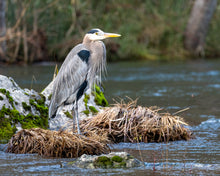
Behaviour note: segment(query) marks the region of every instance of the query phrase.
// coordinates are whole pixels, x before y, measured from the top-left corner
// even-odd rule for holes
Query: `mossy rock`
[[[22,128],[25,129],[35,128],[39,127],[44,129],[48,128],[48,109],[45,105],[44,103],[45,101],[45,97],[41,95],[37,98],[31,99],[29,101],[30,105],[29,105],[25,102],[21,103],[25,111],[28,112],[28,111],[30,112],[26,115],[21,114],[18,110],[16,110],[13,103],[14,101],[12,97],[10,96],[10,92],[5,90],[6,89],[0,89],[0,92],[5,94],[13,108],[14,109],[6,108],[4,104],[2,108],[0,111],[0,140],[6,139],[6,140],[11,138],[12,136],[16,131],[16,124],[20,123]],[[32,114],[31,110],[31,106],[32,106],[38,111],[40,115],[36,115]]]
[[[110,159],[112,159],[112,161],[119,163],[123,161],[123,158],[119,156],[114,156]]]
[[[113,166],[113,161],[111,161],[111,159],[105,156],[101,156],[99,157],[95,160],[94,165],[96,168],[112,168]]]
[[[106,156],[101,156],[96,159],[94,163],[94,167],[97,168],[106,168],[104,169],[108,168],[106,169],[111,168],[125,168],[126,166],[126,161],[121,157],[116,155],[110,158]]]
[[[4,94],[13,108],[14,108],[14,102],[13,104],[14,101],[12,97],[10,96],[10,92],[5,89],[0,89],[0,93]],[[2,98],[2,100],[3,100],[3,99]]]

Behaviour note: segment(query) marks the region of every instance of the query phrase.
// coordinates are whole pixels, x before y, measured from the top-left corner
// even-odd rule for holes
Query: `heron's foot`
[[[75,128],[76,129],[74,126],[73,130],[73,134],[76,134],[82,135],[81,131],[78,129],[77,128],[77,133],[76,132]]]

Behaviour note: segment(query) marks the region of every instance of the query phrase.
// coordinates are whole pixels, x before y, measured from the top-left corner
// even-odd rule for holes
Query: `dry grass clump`
[[[191,132],[183,126],[188,125],[178,116],[173,116],[168,113],[158,113],[159,109],[136,106],[136,101],[129,102],[131,103],[126,104],[122,102],[114,105],[116,106],[106,108],[105,110],[89,120],[85,121],[81,124],[81,128],[85,131],[92,131],[97,134],[101,136],[107,134],[110,140],[115,143],[122,142],[163,142],[179,140],[189,140],[192,136]]]
[[[59,157],[78,157],[84,154],[95,155],[99,155],[104,153],[108,153],[110,150],[106,143],[101,143],[99,138],[96,138],[99,136],[93,136],[93,138],[89,138],[75,134],[70,133],[65,131],[53,131],[36,128],[34,129],[24,129],[15,134],[10,140],[7,147],[7,152],[18,153],[16,154],[33,153],[37,153],[42,156]],[[100,139],[103,140],[105,139]]]

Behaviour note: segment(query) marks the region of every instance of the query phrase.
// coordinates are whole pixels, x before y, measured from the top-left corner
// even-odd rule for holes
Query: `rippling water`
[[[180,175],[218,175],[220,172],[220,61],[194,61],[196,62],[178,63],[173,64],[167,63],[150,63],[136,62],[114,63],[108,65],[108,73],[104,82],[105,90],[105,94],[110,103],[114,103],[113,99],[118,100],[127,96],[134,99],[138,98],[138,104],[145,106],[158,106],[163,108],[169,112],[173,113],[185,108],[191,108],[185,111],[180,114],[189,124],[196,137],[195,139],[188,141],[181,141],[166,143],[133,144],[123,143],[117,144],[113,146],[113,150],[118,151],[126,151],[133,155],[145,163],[145,167],[125,170],[121,169],[111,170],[106,171],[101,169],[93,170],[74,168],[73,169],[60,167],[72,159],[57,159],[45,158],[35,155],[20,155],[10,154],[0,151],[0,175],[20,175],[24,174],[39,175],[69,175],[73,174],[84,175]],[[52,77],[55,65],[35,65],[30,67],[7,66],[0,66],[0,74],[13,77],[18,84],[22,87],[33,88],[39,91],[43,89],[50,81]]]

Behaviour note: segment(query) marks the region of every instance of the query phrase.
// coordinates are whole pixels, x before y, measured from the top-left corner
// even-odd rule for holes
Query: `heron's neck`
[[[90,50],[93,40],[92,42],[88,37],[89,36],[85,36],[83,40],[83,43],[82,44],[87,48]]]

